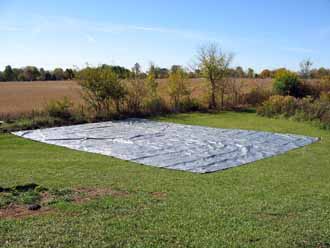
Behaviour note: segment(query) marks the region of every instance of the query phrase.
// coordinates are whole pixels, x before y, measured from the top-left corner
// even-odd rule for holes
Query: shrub
[[[330,111],[326,111],[328,112],[325,112],[321,118],[320,123],[321,127],[325,129],[330,129]]]
[[[257,106],[269,99],[272,94],[272,92],[259,86],[252,89],[249,93],[245,94],[244,99],[244,103],[245,103],[252,106]]]
[[[0,129],[0,133],[4,133],[22,130],[35,129],[47,127],[51,127],[57,124],[54,118],[52,118],[48,116],[35,116],[37,117],[29,118],[24,118],[20,119],[8,124],[3,125]]]
[[[327,92],[329,93],[330,91],[330,76],[326,76],[322,78],[321,81],[321,87],[322,91]]]
[[[330,103],[330,92],[322,92],[320,96],[320,101],[325,102],[326,102]]]
[[[152,98],[156,98],[158,94],[157,90],[158,86],[158,82],[156,81],[156,77],[154,72],[153,70],[149,70],[147,77],[147,81],[146,83],[148,91],[148,95]]]
[[[125,100],[127,107],[127,112],[131,113],[136,114],[142,113],[144,109],[145,100],[147,96],[147,90],[144,79],[135,78],[127,81],[126,86],[126,90],[127,94],[126,95]]]
[[[203,106],[201,105],[197,99],[191,98],[185,98],[180,104],[180,110],[184,112],[198,111],[203,110]]]
[[[275,75],[274,82],[274,89],[277,94],[282,95],[288,95],[296,97],[301,97],[301,83],[299,79],[297,74],[284,69],[280,70],[278,70]]]
[[[297,109],[298,103],[297,99],[291,96],[285,96],[281,104],[281,114],[287,117],[294,116]]]
[[[295,119],[300,120],[309,120],[313,119],[313,117],[309,115],[315,111],[312,110],[313,106],[313,98],[309,97],[305,97],[307,98],[304,98],[299,101],[298,102],[297,108],[295,116]]]
[[[171,72],[169,79],[168,89],[172,104],[174,111],[182,111],[182,109],[181,109],[183,101],[185,101],[189,98],[191,93],[187,86],[187,76],[184,70],[182,69],[178,69],[173,72]]]
[[[270,117],[281,115],[287,116],[291,116],[295,114],[296,109],[297,105],[297,101],[294,97],[290,96],[282,96],[277,95],[270,97],[269,100],[265,101],[262,105],[261,107],[257,108],[257,113],[260,115]]]
[[[322,87],[321,85],[314,82],[305,80],[306,81],[302,81],[300,85],[299,96],[297,97],[303,97],[310,96],[315,99],[319,98],[322,91]]]
[[[314,114],[311,116],[315,119],[325,120],[328,118],[326,117],[329,113],[330,115],[330,94],[322,93],[321,98],[313,102],[310,115],[311,114]]]
[[[291,96],[273,96],[268,100],[264,102],[262,106],[257,109],[257,113],[262,116],[272,117],[281,116],[288,117],[292,117],[297,120],[309,121],[316,122],[324,128],[330,129],[330,94],[323,94],[320,98],[315,100],[311,97],[308,97],[300,99],[295,98]]]
[[[160,97],[153,97],[155,98],[151,98],[146,101],[146,105],[145,107],[147,114],[157,114],[166,113],[170,112],[170,110],[165,101]]]
[[[72,111],[73,103],[66,97],[65,97],[61,100],[54,100],[49,102],[46,107],[46,111],[50,117],[59,118],[64,120],[68,120],[71,119],[72,115]]]
[[[77,77],[82,88],[85,100],[90,107],[94,110],[97,116],[103,116],[101,115],[111,116],[113,107],[114,107],[117,113],[120,113],[120,106],[126,94],[125,89],[121,81],[118,76],[111,68],[105,67],[99,67],[95,68],[87,67],[78,73]]]

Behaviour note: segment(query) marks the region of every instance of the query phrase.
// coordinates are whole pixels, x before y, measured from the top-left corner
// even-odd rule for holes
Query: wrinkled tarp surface
[[[129,119],[122,121],[115,121],[60,127],[17,132],[13,134],[26,138],[50,144],[66,147],[77,150],[102,154],[151,166],[201,173],[213,172],[249,163],[258,160],[287,152],[287,151],[307,145],[317,141],[317,138],[295,135],[233,129],[224,129],[159,122],[141,119]]]

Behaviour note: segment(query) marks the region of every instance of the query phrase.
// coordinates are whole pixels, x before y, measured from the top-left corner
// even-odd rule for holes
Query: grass
[[[144,166],[100,155],[79,152],[26,140],[10,135],[0,135],[0,186],[9,187],[34,182],[45,187],[54,189],[88,187],[111,188],[115,190],[128,192],[126,196],[114,195],[80,204],[69,202],[62,202],[54,205],[55,211],[49,214],[22,219],[0,219],[0,247],[330,247],[330,158],[329,154],[330,142],[330,133],[307,124],[286,120],[261,118],[252,113],[237,113],[227,112],[218,114],[182,114],[159,118],[162,121],[227,128],[237,128],[292,133],[321,137],[321,142],[279,156],[220,172],[203,175]]]
[[[25,192],[13,192],[3,193],[2,197],[0,199],[0,208],[4,208],[11,204],[35,204],[39,203],[40,199],[39,193],[38,193],[34,191],[29,191]]]

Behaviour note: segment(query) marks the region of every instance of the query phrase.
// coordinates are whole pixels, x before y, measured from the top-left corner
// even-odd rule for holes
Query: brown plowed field
[[[70,98],[70,100],[77,104],[83,103],[81,96],[81,89],[77,82],[73,81],[46,81],[42,82],[37,81],[33,82],[0,82],[0,116],[9,115],[19,115],[23,113],[28,113],[34,110],[39,110],[43,108],[49,100],[60,99],[66,96]],[[192,96],[197,98],[205,96],[207,85],[203,79],[189,79],[189,86],[192,91]],[[271,79],[234,79],[243,82],[242,87],[243,92],[255,87],[260,86],[268,88],[271,86]],[[161,79],[159,82],[159,94],[168,99],[167,88],[167,79]]]

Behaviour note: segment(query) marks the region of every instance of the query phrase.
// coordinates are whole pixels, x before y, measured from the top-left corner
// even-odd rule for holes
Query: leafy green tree
[[[40,68],[39,71],[39,77],[38,75],[37,80],[41,81],[45,81],[46,80],[45,75],[46,73],[44,69],[42,68]]]
[[[55,68],[53,72],[54,80],[64,80],[64,72],[62,68]]]
[[[155,75],[156,79],[161,79],[170,77],[169,76],[169,70],[166,68],[155,67]]]
[[[221,95],[221,108],[223,108],[224,102],[224,93],[226,86],[226,81],[225,79],[228,74],[228,70],[232,60],[233,56],[222,51],[219,46],[215,43],[211,43],[204,46],[199,49],[198,54],[198,65],[203,75],[207,80],[210,84],[211,91],[210,108],[214,109],[217,108],[217,104],[216,95],[219,91]]]
[[[239,78],[244,78],[245,77],[245,73],[242,67],[241,66],[237,66],[239,67],[236,67],[236,77]]]
[[[95,68],[87,67],[79,72],[77,77],[80,84],[82,88],[85,100],[90,107],[98,114],[102,114],[104,113],[108,116],[110,116],[112,112],[112,108],[115,107],[117,113],[120,113],[120,104],[123,100],[126,94],[125,89],[117,74],[108,68],[103,68],[99,67]]]
[[[32,81],[33,79],[33,73],[31,68],[29,67],[25,67],[23,71],[23,76],[25,81]]]
[[[45,71],[45,80],[48,81],[53,80],[53,76],[51,72],[49,71]]]
[[[301,95],[301,83],[299,79],[297,74],[288,70],[284,69],[281,69],[276,72],[274,80],[274,89],[277,94],[282,95],[288,95],[298,97],[302,96]]]
[[[182,66],[180,65],[172,65],[171,68],[170,72],[172,73],[178,71],[176,70],[181,70],[182,68]]]
[[[231,68],[228,68],[228,77],[234,78],[238,78],[237,74],[235,69]]]
[[[74,77],[74,71],[71,69],[67,68],[64,72],[64,79],[67,80],[72,80]]]
[[[187,87],[187,73],[181,68],[179,68],[173,72],[170,73],[169,77],[169,81],[168,88],[170,97],[175,111],[180,111],[182,103],[184,98],[189,97],[191,93]]]
[[[201,70],[199,69],[195,69],[194,72],[193,72],[196,78],[200,78],[201,76]]]
[[[17,76],[17,80],[20,81],[26,81],[24,74],[24,71],[22,70],[20,70],[15,73]]]
[[[271,71],[267,69],[265,69],[260,73],[260,77],[263,78],[269,78],[273,75],[271,75]]]
[[[13,80],[15,81],[24,81],[24,77],[22,80],[23,71],[24,73],[23,69],[19,68],[12,68],[13,74]],[[21,77],[21,80],[20,79]]]
[[[4,80],[3,72],[0,71],[0,82],[3,82]]]
[[[327,76],[330,76],[330,69],[327,69],[323,67],[322,67],[318,69],[312,69],[310,75],[311,73],[311,78],[318,79],[323,78]]]
[[[5,68],[5,69],[3,73],[4,82],[5,81],[13,81],[15,80],[15,76],[12,68],[10,65],[7,65]]]
[[[37,80],[37,79],[40,75],[40,73],[38,69],[36,67],[32,66],[27,66],[23,69],[23,73],[25,81],[33,81]]]
[[[130,77],[131,75],[131,71],[126,68],[121,66],[111,65],[103,64],[101,67],[105,69],[110,69],[117,74],[120,79],[126,79]]]
[[[253,69],[252,68],[248,68],[248,70],[247,74],[248,78],[255,78],[255,74]]]

